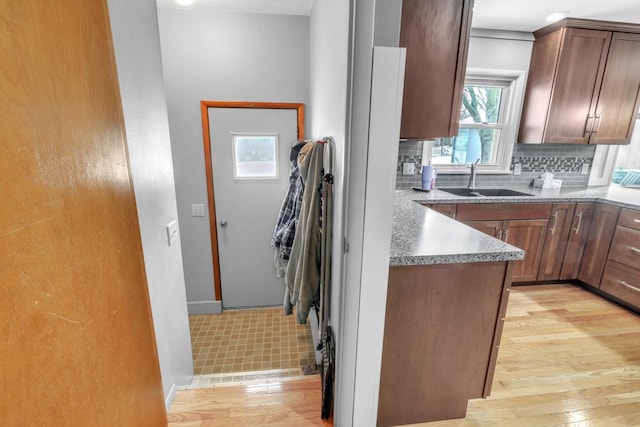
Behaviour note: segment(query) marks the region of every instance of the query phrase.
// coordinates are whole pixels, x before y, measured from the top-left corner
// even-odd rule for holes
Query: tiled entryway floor
[[[284,316],[282,308],[267,308],[265,309],[237,310],[226,310],[220,314],[190,316],[190,324],[195,375],[222,374],[269,370],[315,368],[315,358],[309,322],[303,325],[296,324],[296,315]]]

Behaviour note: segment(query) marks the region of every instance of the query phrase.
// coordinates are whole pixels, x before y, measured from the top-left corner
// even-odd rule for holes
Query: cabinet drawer
[[[613,261],[608,261],[604,273],[600,288],[607,293],[635,306],[640,308],[640,271],[638,270]]]
[[[640,230],[640,211],[638,211],[627,209],[622,209],[619,217],[618,224],[619,225],[637,230]]]
[[[547,203],[498,203],[494,204],[458,204],[457,214],[456,219],[461,221],[468,220],[488,220],[533,219],[547,219],[551,216],[552,205]]]
[[[629,266],[635,268],[640,268],[640,231],[635,230],[617,225],[608,258]]]

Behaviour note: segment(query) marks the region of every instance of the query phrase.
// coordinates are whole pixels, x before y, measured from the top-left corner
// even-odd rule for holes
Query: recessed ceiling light
[[[565,18],[571,13],[568,11],[559,11],[561,12],[556,12],[549,15],[544,19],[548,22],[555,22]]]
[[[187,6],[191,5],[194,1],[195,0],[175,0],[176,3],[183,6]]]

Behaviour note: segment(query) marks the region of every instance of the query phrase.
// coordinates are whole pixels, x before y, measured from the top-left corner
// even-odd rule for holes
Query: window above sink
[[[467,72],[461,109],[461,118],[458,135],[451,138],[441,138],[423,142],[423,164],[432,163],[437,169],[439,174],[451,173],[456,174],[467,173],[468,169],[467,165],[480,158],[479,173],[510,173],[511,158],[517,131],[517,119],[521,106],[525,83],[525,75],[524,71],[476,69],[469,68]]]

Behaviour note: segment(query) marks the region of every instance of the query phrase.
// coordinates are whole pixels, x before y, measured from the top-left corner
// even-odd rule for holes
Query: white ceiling
[[[232,12],[259,13],[270,14],[297,15],[310,16],[313,0],[194,0],[193,4],[187,7],[176,4],[174,0],[156,0],[158,7],[167,8],[186,9],[209,8],[215,8]]]
[[[545,21],[545,17],[554,12],[569,11],[569,17],[575,18],[594,19],[614,21],[640,23],[640,0],[476,0],[473,15],[472,26],[476,28],[486,28],[519,31],[533,31],[550,24]]]
[[[476,28],[485,28],[518,31],[533,31],[548,24],[545,20],[546,16],[553,12],[570,11],[569,17],[640,23],[640,0],[476,0],[474,9],[472,26]],[[183,9],[214,8],[236,12],[241,12],[296,15],[310,15],[314,0],[194,0],[193,5],[186,7],[177,5],[174,0],[157,0],[158,7]]]

